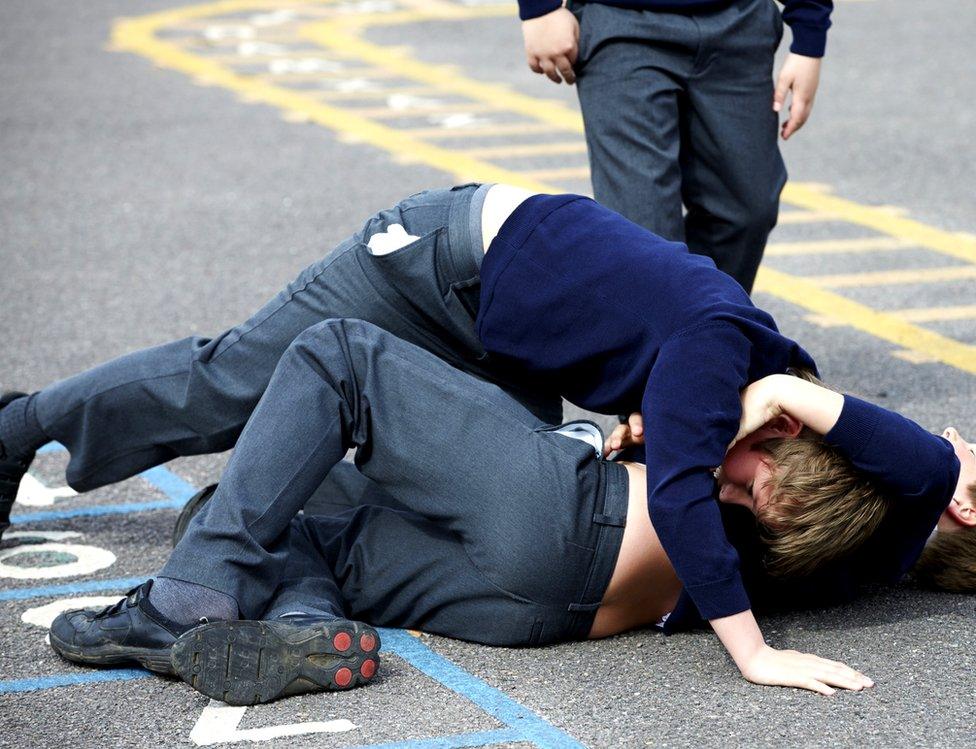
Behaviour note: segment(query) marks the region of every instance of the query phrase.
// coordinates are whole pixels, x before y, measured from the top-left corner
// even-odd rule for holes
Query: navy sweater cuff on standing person
[[[519,16],[521,20],[529,20],[549,13],[557,9],[562,6],[561,0],[519,0]]]
[[[822,57],[825,52],[827,30],[831,26],[830,16],[833,9],[833,0],[780,0],[784,6],[783,13],[784,22],[791,27],[793,39],[790,49],[793,53],[810,57]],[[595,2],[638,10],[681,11],[691,13],[704,8],[713,8],[732,2],[719,0],[621,0],[615,1],[589,0]],[[519,17],[523,21],[539,17],[555,10],[563,5],[560,0],[519,0]]]

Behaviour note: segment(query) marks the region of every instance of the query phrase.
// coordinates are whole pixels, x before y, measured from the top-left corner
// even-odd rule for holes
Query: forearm
[[[745,673],[749,662],[765,644],[762,633],[754,616],[751,609],[729,616],[711,620],[710,624],[724,646],[741,672]]]
[[[836,424],[840,417],[844,404],[843,395],[811,382],[789,375],[774,375],[767,379],[774,380],[772,390],[774,401],[774,408],[793,417],[815,432],[822,435],[827,434]]]

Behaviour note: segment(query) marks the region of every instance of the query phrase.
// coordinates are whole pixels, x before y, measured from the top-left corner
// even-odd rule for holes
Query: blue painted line
[[[149,502],[94,506],[20,514],[16,514],[11,517],[11,524],[34,523],[56,521],[80,517],[95,517],[167,509],[181,509],[186,502],[198,489],[165,467],[158,466],[138,474],[155,488],[166,495],[167,499]],[[66,450],[61,444],[52,442],[42,447],[38,453],[52,453]]]
[[[149,502],[94,506],[56,511],[46,511],[13,515],[10,519],[11,524],[21,524],[53,521],[81,517],[93,517],[141,512],[163,509],[181,509],[185,503],[186,499],[178,500],[168,499]]]
[[[404,630],[381,629],[381,637],[386,647],[416,668],[453,691],[467,698],[483,710],[508,726],[518,731],[523,740],[531,741],[543,749],[586,749],[581,744],[505,694],[436,653]]]
[[[128,680],[140,679],[152,676],[151,672],[140,669],[112,669],[80,674],[67,674],[18,680],[0,681],[0,694],[22,692],[28,692],[59,687]]]
[[[498,730],[452,735],[390,743],[361,745],[348,749],[455,749],[463,747],[477,747],[503,743],[513,743],[527,740],[519,731],[510,729],[498,729]]]
[[[57,442],[51,442],[46,444],[37,450],[37,454],[45,454],[65,451],[66,449],[64,446]]]
[[[123,578],[95,581],[79,582],[52,586],[6,590],[0,591],[0,602],[45,597],[71,596],[86,593],[104,591],[125,591],[142,583],[152,575],[137,578]]]

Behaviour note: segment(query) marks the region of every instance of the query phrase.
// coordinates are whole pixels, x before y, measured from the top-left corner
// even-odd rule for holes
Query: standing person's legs
[[[695,25],[688,15],[618,8],[600,3],[576,4],[575,10],[580,20],[580,45],[577,66],[577,88],[585,127],[594,195],[596,200],[642,226],[672,241],[684,240],[681,197],[681,174],[679,162],[680,112],[684,105],[684,82],[692,68],[697,40]]]
[[[280,356],[300,332],[323,319],[347,317],[365,319],[439,355],[456,366],[489,379],[505,379],[493,373],[473,330],[479,287],[480,239],[480,203],[487,188],[465,187],[419,193],[368,219],[363,229],[308,269],[246,322],[212,339],[193,337],[136,352],[50,386],[16,404],[0,423],[11,427],[6,446],[14,454],[15,431],[32,441],[58,440],[69,449],[68,483],[80,492],[123,479],[178,456],[220,451],[233,446],[268,382]],[[395,224],[418,239],[389,254],[373,255],[366,243]],[[557,396],[540,396],[506,383],[531,409],[556,420],[562,406]]]
[[[748,0],[715,12],[698,16],[702,31],[703,56],[688,84],[688,107],[683,128],[681,158],[684,202],[687,208],[686,241],[691,251],[712,257],[719,268],[733,276],[747,291],[751,290],[769,234],[776,223],[780,193],[786,181],[785,166],[777,144],[777,115],[772,111],[774,54],[782,33],[781,13],[771,0]]]

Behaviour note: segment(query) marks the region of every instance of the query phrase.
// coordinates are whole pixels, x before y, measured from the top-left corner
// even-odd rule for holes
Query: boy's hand
[[[561,83],[563,79],[570,85],[576,81],[573,69],[577,57],[579,33],[579,24],[574,14],[563,6],[545,15],[523,21],[522,28],[528,65],[535,73],[544,74],[555,83]]]
[[[874,681],[843,663],[792,650],[778,650],[764,644],[753,656],[740,666],[741,673],[748,681],[763,685],[797,687],[830,696],[835,692],[835,687],[857,691],[874,686]]]
[[[644,445],[643,421],[641,412],[633,412],[628,418],[628,423],[618,425],[607,439],[604,446],[604,457],[608,456],[613,451],[636,445]]]
[[[788,119],[782,125],[781,133],[784,141],[801,128],[808,118],[812,109],[819,82],[821,59],[790,53],[781,68],[775,89],[773,107],[774,112],[780,112],[785,105],[788,92],[792,92]]]
[[[780,394],[780,389],[790,383],[781,379],[790,375],[771,375],[754,382],[747,386],[741,393],[742,412],[740,418],[739,430],[729,448],[730,449],[741,439],[757,430],[781,414],[783,410]]]

